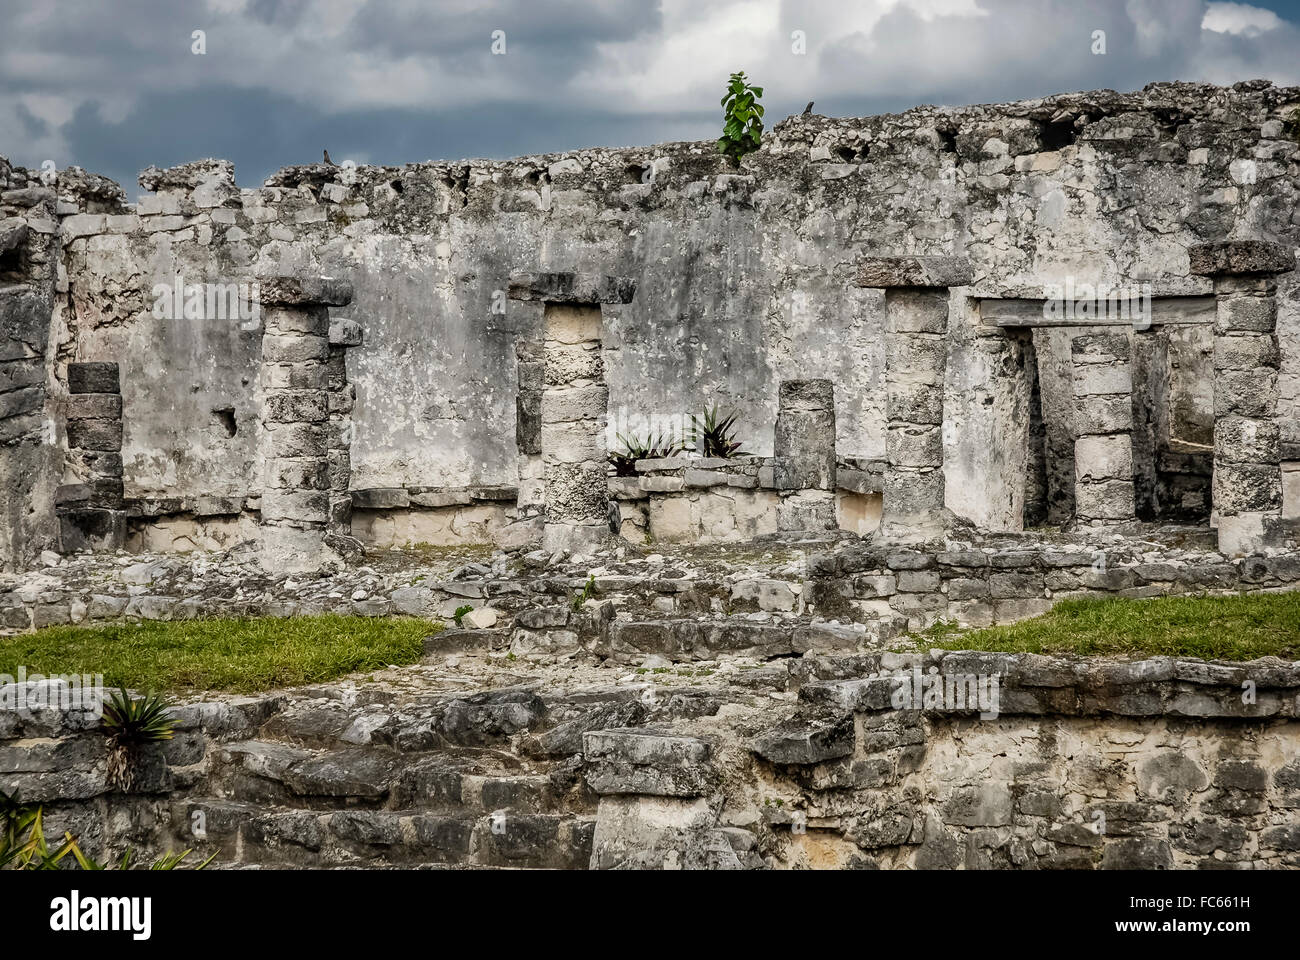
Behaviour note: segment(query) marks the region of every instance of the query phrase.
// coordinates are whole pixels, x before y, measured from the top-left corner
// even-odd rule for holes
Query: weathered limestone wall
[[[1269,659],[1234,665],[1164,657],[1135,662],[937,651],[932,654],[807,655],[686,680],[616,685],[598,669],[566,663],[563,678],[581,677],[584,687],[568,687],[562,679],[505,688],[417,690],[385,682],[346,683],[176,705],[174,739],[139,751],[132,791],[117,790],[107,777],[107,741],[92,715],[47,709],[0,713],[0,788],[44,805],[46,833],[70,831],[94,857],[191,849],[221,866],[372,867],[425,864],[551,868],[914,868],[1227,869],[1300,867],[1300,705],[1297,667]],[[468,631],[429,648],[431,658],[455,651],[462,670],[482,656],[483,647],[457,644],[492,631]]]
[[[54,193],[27,187],[27,176],[18,173],[0,156],[0,490],[0,570],[21,569],[46,549],[57,546],[58,530],[54,514],[55,495],[63,465],[52,428],[53,415],[46,385],[51,381],[50,337],[56,273],[59,261]]]
[[[263,273],[311,273],[349,279],[357,292],[349,314],[368,334],[346,360],[356,393],[353,488],[519,484],[516,353],[521,340],[540,341],[541,305],[508,302],[507,277],[514,269],[582,269],[630,276],[641,291],[635,302],[609,310],[603,349],[613,418],[695,412],[714,402],[734,408],[748,449],[767,455],[782,379],[827,378],[835,388],[839,455],[881,458],[885,449],[883,296],[846,284],[846,271],[860,254],[959,253],[971,258],[976,282],[952,293],[944,440],[950,506],[969,512],[960,492],[986,488],[990,472],[1019,466],[998,450],[1022,403],[996,395],[967,298],[1037,295],[1068,277],[1094,284],[1151,281],[1159,294],[1209,294],[1211,282],[1188,271],[1187,249],[1196,243],[1240,234],[1300,246],[1296,193],[1296,144],[1284,134],[1283,118],[1300,100],[1300,91],[1249,82],[1227,89],[1185,84],[1157,85],[1135,94],[1089,93],[993,107],[920,108],[895,116],[849,119],[794,117],[778,125],[762,149],[734,172],[706,143],[394,168],[305,166],[285,169],[260,189],[238,189],[228,164],[208,161],[143,176],[152,193],[131,209],[114,186],[71,170],[60,175],[58,220],[63,258],[55,320],[58,361],[115,360],[122,368],[125,479],[129,497],[249,496],[256,476],[260,332],[230,321],[155,318],[151,290],[156,283],[238,282]],[[1300,300],[1292,273],[1279,286],[1279,411],[1287,441],[1300,442]],[[985,519],[1000,520],[1015,510],[1000,507]]]

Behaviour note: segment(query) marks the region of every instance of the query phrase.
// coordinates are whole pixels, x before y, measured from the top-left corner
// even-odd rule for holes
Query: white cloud
[[[1232,2],[1213,2],[1208,4],[1202,23],[1202,28],[1210,31],[1251,37],[1279,28],[1284,22],[1273,11],[1249,5]]]

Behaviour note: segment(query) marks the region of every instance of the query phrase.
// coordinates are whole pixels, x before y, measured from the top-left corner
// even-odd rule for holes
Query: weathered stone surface
[[[354,797],[378,798],[387,795],[397,767],[396,757],[370,750],[357,749],[329,754],[299,762],[285,770],[283,777],[286,783],[296,794],[311,796]]]
[[[256,295],[261,304],[272,306],[311,306],[316,305],[345,306],[352,302],[353,288],[350,282],[329,277],[286,275],[267,275],[258,277]]]
[[[115,394],[120,392],[119,367],[117,362],[70,362],[67,366],[67,382],[69,394]]]
[[[517,271],[510,274],[508,295],[511,299],[542,301],[552,303],[591,304],[622,304],[631,302],[636,290],[635,278],[582,273],[566,272],[544,273]]]
[[[791,723],[761,734],[752,741],[750,748],[760,756],[771,762],[781,764],[809,765],[851,755],[853,748],[854,737],[852,717],[827,722]]]
[[[710,762],[712,751],[710,744],[698,738],[678,736],[640,729],[589,731],[582,738],[587,784],[598,793],[688,797],[706,795],[716,784],[716,774]]]
[[[857,286],[882,288],[899,287],[948,287],[969,285],[973,280],[973,271],[970,261],[963,257],[941,256],[901,256],[897,257],[864,257],[857,262],[854,282]]]
[[[1295,269],[1295,253],[1281,244],[1269,241],[1253,240],[1229,240],[1191,246],[1189,250],[1190,273],[1208,276],[1281,273]]]

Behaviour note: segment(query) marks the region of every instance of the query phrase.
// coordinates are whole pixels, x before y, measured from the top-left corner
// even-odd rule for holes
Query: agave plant
[[[636,476],[635,466],[636,460],[670,458],[683,452],[685,448],[682,442],[664,433],[647,435],[645,440],[634,434],[629,435],[617,434],[618,441],[623,444],[623,452],[609,453],[609,462],[614,466],[617,477]]]
[[[750,455],[742,449],[742,441],[736,439],[734,424],[737,415],[733,412],[724,418],[720,418],[718,404],[706,409],[703,417],[691,414],[690,446],[704,458],[730,458]]]
[[[104,705],[103,724],[109,739],[108,782],[124,791],[129,791],[134,783],[137,762],[140,749],[146,745],[172,739],[173,722],[163,699],[159,694],[151,694],[139,699],[132,699],[123,690],[115,690]]]
[[[59,868],[60,861],[76,848],[70,837],[54,851],[50,849],[45,837],[42,808],[38,805],[23,804],[16,795],[0,791],[0,868],[10,867],[20,870],[50,870]]]
[[[182,851],[165,851],[147,868],[152,871],[169,871],[179,869],[192,850],[186,849]],[[82,851],[70,835],[66,835],[73,857],[82,870],[99,871],[110,869],[105,863],[98,862]],[[119,859],[116,869],[121,870],[133,869],[134,850],[128,848]],[[214,853],[195,866],[195,870],[203,870],[217,855]]]
[[[20,870],[46,870],[61,869],[63,860],[70,856],[82,870],[106,870],[107,866],[95,860],[83,851],[70,833],[65,832],[63,842],[53,851],[46,840],[43,821],[43,808],[38,805],[22,804],[17,795],[0,791],[0,868],[9,867]],[[192,851],[187,849],[179,852],[169,851],[159,856],[148,869],[154,870],[177,870]],[[116,869],[130,870],[135,852],[129,848],[118,861]],[[214,853],[194,868],[203,869],[216,857]]]

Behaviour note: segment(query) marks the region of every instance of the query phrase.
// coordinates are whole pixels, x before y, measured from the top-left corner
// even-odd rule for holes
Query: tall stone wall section
[[[1234,86],[1156,85],[1131,95],[1099,91],[989,107],[917,110],[870,118],[788,117],[737,171],[701,144],[579,151],[503,161],[351,168],[311,164],[284,169],[257,188],[238,188],[229,163],[203,160],[141,175],[147,194],[130,206],[119,186],[71,168],[46,188],[37,173],[4,165],[9,218],[18,213],[52,253],[44,274],[60,336],[51,374],[57,384],[65,362],[113,358],[122,364],[123,401],[132,416],[123,448],[125,496],[158,500],[257,496],[260,335],[239,325],[155,317],[153,285],[174,282],[239,282],[273,270],[347,277],[357,290],[353,313],[368,337],[345,361],[358,394],[353,488],[457,489],[518,484],[521,475],[515,424],[518,343],[540,337],[540,313],[497,308],[512,266],[528,255],[542,269],[589,269],[633,277],[645,293],[617,315],[606,350],[606,379],[619,412],[696,412],[720,396],[733,407],[747,448],[766,456],[782,379],[828,378],[837,394],[836,446],[841,456],[880,459],[886,449],[884,297],[844,282],[843,265],[862,255],[965,253],[976,280],[952,301],[944,385],[946,503],[974,521],[999,528],[1014,522],[1016,505],[979,495],[990,471],[1014,459],[1019,405],[985,393],[992,340],[965,320],[970,298],[1033,296],[1069,277],[1101,285],[1151,278],[1158,295],[1210,295],[1213,281],[1190,270],[1187,250],[1207,237],[1256,236],[1300,247],[1296,210],[1297,149],[1284,121],[1300,96],[1295,89],[1248,82]],[[1294,273],[1279,276],[1277,410],[1283,446],[1299,442],[1300,325]],[[1075,440],[1057,417],[1046,424],[1047,445],[1063,463]],[[1065,473],[1053,493],[1062,503],[1073,493]],[[1060,396],[1059,384],[1042,383],[1043,396]]]
[[[55,492],[61,478],[53,405],[46,389],[52,377],[51,337],[56,281],[59,266],[57,192],[39,181],[34,183],[0,156],[0,485],[6,493],[0,500],[0,570],[22,569],[43,551],[58,546],[58,531],[53,509]]]
[[[357,292],[352,314],[368,335],[346,362],[361,397],[353,455],[357,488],[514,484],[517,480],[515,351],[520,340],[540,336],[539,315],[493,307],[512,267],[544,250],[542,269],[589,269],[635,277],[644,292],[612,327],[606,379],[618,406],[629,411],[697,412],[719,396],[735,409],[747,449],[767,456],[781,379],[829,378],[837,393],[837,447],[842,455],[880,458],[885,454],[883,297],[844,283],[841,266],[862,254],[964,252],[979,279],[963,296],[1035,296],[1069,276],[1099,284],[1151,278],[1159,294],[1210,294],[1211,282],[1188,269],[1187,249],[1206,237],[1261,236],[1300,246],[1296,210],[1296,142],[1285,133],[1284,118],[1300,97],[1295,89],[1243,83],[1233,88],[1160,84],[1134,94],[1095,92],[992,107],[919,108],[894,116],[845,119],[794,117],[782,122],[737,172],[705,145],[678,144],[474,162],[346,169],[312,165],[287,168],[256,189],[235,187],[229,167],[213,161],[145,175],[147,194],[136,207],[80,198],[61,223],[67,289],[59,310],[79,359],[120,358],[127,409],[156,410],[168,398],[185,398],[171,417],[132,422],[124,452],[129,496],[247,495],[255,472],[257,338],[230,326],[159,321],[149,311],[151,286],[184,273],[187,281],[232,280],[280,266],[348,278]],[[1013,407],[985,409],[978,335],[964,322],[950,324],[945,467],[956,491],[977,487]],[[1300,387],[1294,277],[1282,277],[1279,300],[1279,408],[1289,441]],[[207,437],[215,408],[233,408],[241,429],[234,437]]]

